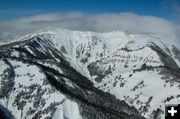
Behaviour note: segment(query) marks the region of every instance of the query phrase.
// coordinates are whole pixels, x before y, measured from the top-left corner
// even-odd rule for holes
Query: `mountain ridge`
[[[96,118],[102,119],[103,118],[138,118],[162,119],[164,112],[163,106],[166,102],[170,102],[174,100],[179,100],[179,69],[178,48],[171,49],[160,41],[155,41],[146,35],[134,35],[121,32],[102,33],[86,32],[82,32],[76,31],[55,29],[55,31],[47,31],[46,33],[38,32],[35,34],[29,34],[18,41],[6,44],[0,46],[0,63],[4,68],[0,69],[1,75],[1,83],[0,87],[5,91],[0,93],[3,98],[0,99],[0,103],[7,108],[6,101],[11,100],[8,109],[14,113],[17,112],[16,118],[23,118],[27,117],[32,118],[49,118],[55,115],[58,115],[57,106],[61,109],[58,111],[66,116],[59,115],[57,118],[71,118],[75,119],[80,118],[85,118],[89,119]],[[3,87],[3,83],[10,86],[8,77],[13,70],[16,76],[12,76],[15,82],[11,91],[7,91],[7,89]],[[28,95],[28,97],[37,99],[35,101],[42,109],[38,109],[35,105],[30,105],[33,101],[28,99],[27,97],[23,97],[22,94]],[[70,111],[69,104],[75,105],[76,114]],[[59,94],[60,101],[50,99]],[[37,98],[36,94],[42,95],[42,99]],[[21,80],[29,81],[29,85],[21,81]],[[34,92],[32,87],[36,87],[37,92]],[[14,94],[17,99],[11,99]],[[11,66],[4,61],[6,60],[13,66]],[[159,88],[163,88],[163,92],[160,92]],[[167,90],[174,90],[173,94]],[[163,95],[158,99],[158,94]],[[28,113],[35,110],[34,114]],[[47,93],[47,89],[50,90],[51,93]],[[4,98],[4,93],[8,95],[8,96]],[[43,108],[47,104],[47,108],[43,110]],[[17,108],[21,109],[21,112],[16,109]],[[47,101],[51,102],[48,106]],[[154,91],[158,89],[159,93]],[[48,110],[53,107],[52,111]],[[3,73],[7,72],[7,76]],[[159,84],[155,84],[158,80]],[[167,91],[167,95],[163,93]],[[70,115],[77,115],[73,117]],[[57,92],[59,89],[60,93]],[[56,89],[55,91],[52,87]]]

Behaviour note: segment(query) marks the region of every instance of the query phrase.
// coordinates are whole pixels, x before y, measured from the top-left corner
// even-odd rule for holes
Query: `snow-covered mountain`
[[[43,30],[28,34],[10,43],[2,44],[0,48],[0,105],[4,108],[0,109],[0,113],[5,109],[9,111],[13,117],[11,118],[24,119],[74,119],[155,119],[163,119],[165,114],[164,107],[166,103],[173,103],[180,102],[180,51],[175,45],[167,44],[161,39],[155,35],[150,34],[142,35],[132,34],[125,32],[117,31],[106,33],[85,32],[60,29],[53,29],[49,30]]]

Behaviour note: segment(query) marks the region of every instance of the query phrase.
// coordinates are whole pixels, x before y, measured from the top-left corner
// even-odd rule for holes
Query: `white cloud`
[[[75,30],[85,30],[99,32],[107,32],[120,29],[135,33],[142,34],[147,34],[152,33],[161,36],[166,39],[177,40],[179,43],[178,39],[180,38],[179,34],[180,29],[179,25],[171,22],[159,17],[149,16],[142,16],[132,13],[115,13],[93,14],[86,14],[79,12],[71,12],[69,13],[61,13],[43,14],[34,16],[26,17],[14,20],[8,21],[4,21],[0,22],[0,35],[1,39],[4,38],[17,36],[36,30],[43,28],[50,27],[54,27],[65,28]]]

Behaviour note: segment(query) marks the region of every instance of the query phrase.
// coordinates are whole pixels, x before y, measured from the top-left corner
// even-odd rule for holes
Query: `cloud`
[[[178,39],[180,38],[179,34],[180,28],[178,24],[174,23],[171,22],[162,18],[153,16],[142,16],[132,13],[115,13],[93,14],[87,14],[79,12],[70,12],[68,13],[56,13],[44,14],[33,16],[21,18],[15,20],[5,21],[1,21],[0,24],[0,38],[3,39],[10,38],[28,33],[33,31],[36,30],[48,27],[56,27],[69,29],[74,30],[88,31],[103,32],[107,32],[117,30],[122,30],[127,31],[132,33],[143,34],[155,34],[165,39],[168,39],[170,43],[172,39],[179,43],[180,42]]]

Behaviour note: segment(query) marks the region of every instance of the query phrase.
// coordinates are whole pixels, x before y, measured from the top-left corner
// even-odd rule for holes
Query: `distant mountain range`
[[[151,34],[141,35],[132,34],[122,31],[118,31],[103,33],[75,31],[62,29],[52,29],[50,30],[43,30],[25,35],[12,42],[0,45],[0,113],[3,118],[28,119],[114,119],[164,119],[165,110],[164,106],[168,103],[176,103],[180,101],[180,50],[174,45],[164,43],[163,40]]]

